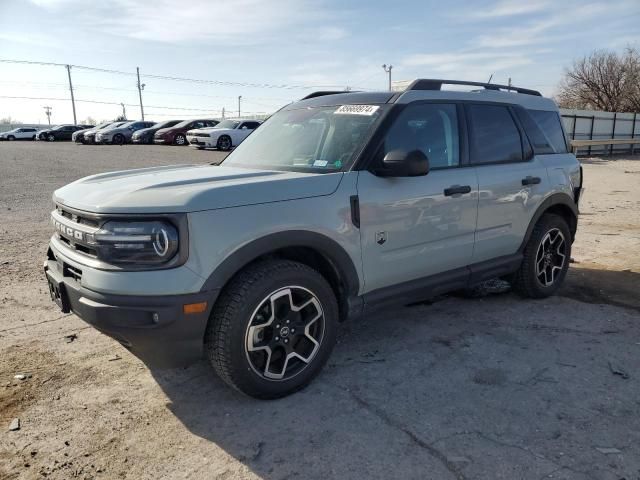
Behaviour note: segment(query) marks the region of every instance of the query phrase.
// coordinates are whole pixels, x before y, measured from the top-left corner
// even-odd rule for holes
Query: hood
[[[181,131],[186,129],[171,127],[169,127],[167,128],[158,129],[155,133],[157,135],[163,135],[167,133]]]
[[[260,170],[206,165],[177,165],[107,173],[86,177],[56,190],[53,195],[53,201],[75,209],[98,213],[172,213],[200,211],[329,195],[336,190],[342,178],[343,173],[320,174]]]
[[[159,129],[155,127],[148,127],[150,128],[146,128],[140,129],[133,133],[138,135],[140,135],[138,136],[149,134],[149,133],[153,134],[160,130],[161,129]],[[162,129],[165,130],[167,129]]]

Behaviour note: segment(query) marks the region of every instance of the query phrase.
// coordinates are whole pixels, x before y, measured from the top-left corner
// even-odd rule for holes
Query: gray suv
[[[524,297],[543,298],[555,293],[567,273],[577,222],[583,172],[577,160],[569,151],[556,104],[535,91],[491,84],[437,80],[417,80],[403,93],[318,92],[285,107],[271,117],[219,165],[170,166],[100,174],[81,179],[54,192],[54,231],[44,266],[52,298],[65,313],[71,311],[139,356],[150,366],[174,366],[206,356],[219,376],[234,388],[258,398],[277,398],[303,388],[322,368],[334,347],[339,322],[390,304],[406,304],[470,286],[494,277],[507,278]],[[474,88],[469,92],[442,90],[444,84],[464,84]]]

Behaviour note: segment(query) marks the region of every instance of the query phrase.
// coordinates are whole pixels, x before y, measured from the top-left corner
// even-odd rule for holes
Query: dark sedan
[[[169,120],[163,122],[157,123],[151,127],[139,130],[134,133],[132,137],[132,143],[139,144],[154,144],[154,135],[158,130],[172,127],[184,121],[182,120]]]
[[[64,140],[71,140],[73,133],[77,131],[87,129],[95,127],[91,125],[58,125],[58,126],[38,132],[38,140],[45,140],[50,142]]]
[[[199,119],[197,120],[186,120],[177,124],[172,127],[159,129],[154,136],[154,143],[158,144],[173,145],[171,144],[183,146],[188,145],[186,137],[186,131],[199,128],[214,127],[220,122],[213,119]]]

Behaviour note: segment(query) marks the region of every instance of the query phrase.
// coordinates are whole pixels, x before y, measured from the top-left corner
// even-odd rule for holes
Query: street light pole
[[[383,64],[382,67],[386,74],[387,72],[388,76],[388,88],[390,92],[392,89],[392,70],[393,66],[391,65],[389,65]]]
[[[140,82],[140,78],[139,67],[136,67],[137,73],[137,86],[139,93],[139,97],[141,113],[141,118],[143,122],[145,120],[144,116],[144,112],[142,98],[142,93],[141,93],[145,86],[145,84],[141,84]]]
[[[241,102],[242,96],[238,96],[238,117],[241,117]]]
[[[78,125],[77,124],[76,112],[74,94],[70,70],[71,72],[71,67],[70,65],[66,65],[66,67],[68,75],[69,85],[73,110],[74,124]]]
[[[125,104],[123,103],[121,103],[122,109],[122,113],[123,111],[122,116],[124,121],[125,120],[127,119],[126,117],[126,113]]]

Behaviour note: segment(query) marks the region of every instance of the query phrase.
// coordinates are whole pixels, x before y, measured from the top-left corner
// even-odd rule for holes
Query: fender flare
[[[222,289],[232,277],[244,267],[262,256],[287,248],[304,247],[315,250],[331,263],[332,267],[337,271],[346,288],[346,293],[348,297],[356,296],[359,289],[360,283],[357,271],[353,261],[347,252],[335,240],[316,232],[301,230],[294,230],[275,233],[264,236],[252,241],[236,250],[221,262],[209,276],[203,285],[200,291],[206,291],[218,289]]]
[[[577,226],[577,222],[579,211],[572,197],[565,193],[554,193],[546,198],[540,205],[534,214],[530,222],[522,242],[517,252],[523,252],[529,240],[533,230],[538,221],[546,211],[557,205],[561,205],[568,208],[571,212],[574,218],[574,225]],[[572,229],[572,238],[575,234],[575,229]]]

